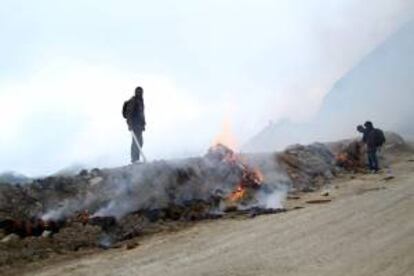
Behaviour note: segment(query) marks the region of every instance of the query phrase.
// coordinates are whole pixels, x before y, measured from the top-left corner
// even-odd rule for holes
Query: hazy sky
[[[367,54],[406,22],[414,18],[414,0],[245,0],[105,1],[74,0],[70,1],[36,1],[0,0],[0,171],[13,170],[32,175],[49,173],[77,163],[104,166],[122,165],[129,162],[130,137],[121,114],[122,102],[129,98],[137,85],[143,86],[146,104],[147,130],[144,136],[144,150],[150,159],[170,158],[203,153],[220,132],[225,122],[229,123],[241,145],[273,119],[288,118],[297,121],[308,120],[314,115],[331,86]]]

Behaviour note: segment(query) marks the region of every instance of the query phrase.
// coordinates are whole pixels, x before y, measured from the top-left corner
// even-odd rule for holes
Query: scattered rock
[[[327,190],[325,190],[321,192],[320,195],[326,197],[330,195],[330,192]]]
[[[310,200],[306,201],[306,203],[311,204],[321,204],[328,203],[332,201],[331,199],[313,199],[315,200]]]
[[[386,187],[375,187],[373,188],[361,188],[355,193],[358,195],[359,195],[369,192],[378,191],[386,189]]]
[[[389,175],[383,178],[384,181],[389,181],[395,178],[395,176],[391,175]]]
[[[20,240],[20,237],[17,235],[13,233],[11,234],[10,234],[5,237],[1,240],[2,243],[6,243],[13,242]]]
[[[45,230],[45,232],[44,230],[41,236],[41,237],[46,238],[48,238],[52,236],[53,232],[48,230]]]
[[[311,193],[316,191],[316,189],[314,188],[308,187],[304,187],[302,190],[302,192],[307,193]]]
[[[131,250],[139,246],[139,243],[135,241],[128,241],[125,246],[126,250]]]

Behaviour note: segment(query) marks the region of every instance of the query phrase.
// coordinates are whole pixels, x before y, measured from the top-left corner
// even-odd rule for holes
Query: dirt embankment
[[[329,204],[313,205],[306,204],[307,200],[320,198],[320,193],[311,193],[299,199],[288,200],[288,205],[306,208],[281,214],[259,217],[254,219],[226,220],[198,223],[194,227],[175,233],[156,235],[141,241],[141,245],[132,250],[118,249],[92,255],[81,259],[49,265],[30,275],[233,275],[408,275],[414,273],[414,160],[414,155],[406,155],[393,158],[394,179],[385,180],[386,174],[372,175],[345,175],[333,182],[328,198],[333,199]]]

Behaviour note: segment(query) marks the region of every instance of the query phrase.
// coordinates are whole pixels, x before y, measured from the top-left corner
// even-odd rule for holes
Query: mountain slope
[[[322,107],[312,122],[304,124],[296,124],[286,121],[276,124],[271,124],[254,137],[245,145],[244,150],[251,151],[264,151],[278,149],[293,143],[307,143],[318,140],[330,140],[345,136],[356,135],[355,126],[367,120],[371,120],[383,129],[396,131],[409,136],[414,135],[414,81],[413,75],[414,71],[414,21],[412,21],[391,36],[387,40],[368,55],[357,65],[335,84],[324,100]]]
[[[13,172],[5,172],[0,174],[0,183],[19,184],[23,184],[27,183],[31,181],[32,180],[24,175]]]

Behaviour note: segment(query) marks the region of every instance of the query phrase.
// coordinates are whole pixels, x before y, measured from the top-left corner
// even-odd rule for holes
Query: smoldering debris
[[[204,157],[130,165],[125,167],[105,170],[82,171],[79,175],[54,177],[36,180],[31,184],[23,186],[9,185],[1,185],[0,218],[4,218],[0,224],[1,231],[6,235],[17,234],[19,238],[15,243],[15,247],[24,246],[28,240],[41,239],[41,245],[49,248],[51,252],[72,251],[93,247],[106,249],[138,236],[178,228],[194,221],[223,218],[231,208],[240,215],[252,214],[256,215],[275,213],[280,210],[270,208],[282,206],[281,202],[286,192],[286,185],[279,183],[270,177],[266,179],[259,169],[228,148],[222,145],[217,145],[210,149]],[[6,264],[10,259],[2,259],[0,263]],[[1,246],[7,246],[12,243],[5,243]]]
[[[113,217],[119,219],[132,212],[140,210],[164,210],[176,205],[186,208],[194,202],[206,202],[205,213],[211,213],[221,209],[223,204],[250,205],[254,204],[265,205],[261,201],[265,198],[264,194],[283,194],[284,190],[276,183],[266,182],[258,169],[252,168],[235,153],[222,145],[218,145],[208,151],[205,157],[171,161],[160,161],[147,164],[132,165],[127,167],[113,170],[101,171],[101,181],[95,182],[88,181],[82,191],[74,196],[67,198],[55,206],[44,211],[40,216],[45,220],[66,218],[71,216],[75,213],[84,210],[88,210],[92,217]],[[278,197],[273,196],[273,200],[282,199],[282,195]],[[30,214],[35,217],[40,214]],[[241,197],[237,196],[239,190]],[[82,175],[83,179],[88,178]]]
[[[367,155],[366,148],[363,143],[361,139],[357,139],[349,140],[350,139],[327,144],[329,149],[335,156],[336,166],[348,172],[355,173],[363,173],[367,172]],[[401,136],[395,133],[391,132],[385,132],[386,143],[381,149],[381,153],[406,152],[413,152],[413,150],[405,141]],[[380,163],[388,166],[388,161],[384,159],[384,154],[379,154]]]
[[[41,236],[45,231],[49,231],[52,233],[58,233],[59,229],[63,227],[65,223],[63,220],[57,221],[45,221],[38,218],[33,218],[29,220],[26,220],[2,219],[0,222],[0,227],[6,235],[9,234],[16,234],[22,238],[29,236]]]
[[[353,172],[363,172],[365,169],[365,157],[364,159],[365,150],[361,141],[354,141],[350,143],[336,155],[336,164],[341,167],[348,171]]]
[[[47,258],[51,254],[62,254],[87,249],[105,249],[122,246],[128,240],[162,231],[174,231],[199,220],[227,218],[241,216],[249,218],[254,216],[286,212],[282,204],[289,192],[290,197],[300,191],[314,191],[326,186],[340,170],[336,161],[337,152],[332,148],[346,149],[352,141],[329,145],[315,144],[307,146],[295,145],[280,153],[252,154],[238,154],[222,145],[211,148],[204,157],[166,161],[158,161],[146,164],[137,164],[111,169],[84,171],[78,175],[69,177],[52,177],[36,180],[26,185],[0,185],[0,236],[4,242],[0,242],[0,266],[7,264]],[[391,151],[402,147],[399,140],[389,146]],[[32,254],[27,257],[27,247]]]
[[[334,155],[324,144],[316,143],[308,146],[295,145],[288,148],[283,152],[277,155],[276,158],[289,176],[292,182],[293,189],[299,191],[307,192],[308,191],[314,191],[327,185],[337,172]]]

